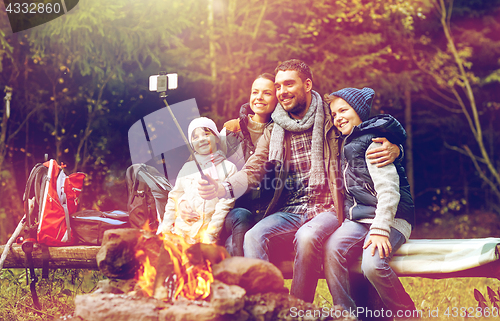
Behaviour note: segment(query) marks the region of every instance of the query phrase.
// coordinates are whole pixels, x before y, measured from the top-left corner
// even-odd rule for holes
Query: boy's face
[[[200,127],[194,130],[192,134],[192,143],[194,151],[202,155],[207,155],[216,152],[217,148],[216,144],[218,139],[210,130]]]
[[[335,127],[344,135],[350,134],[354,127],[358,125],[362,122],[356,111],[344,100],[341,98],[335,98],[330,104],[330,109],[332,117],[333,118]]]

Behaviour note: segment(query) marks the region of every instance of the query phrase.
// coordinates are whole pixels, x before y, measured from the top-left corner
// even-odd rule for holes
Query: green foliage
[[[482,82],[483,84],[487,84],[495,82],[500,82],[500,69],[494,71],[485,78],[484,79]]]
[[[433,202],[431,206],[429,206],[429,210],[434,213],[438,213],[442,215],[449,213],[460,213],[461,211],[467,203],[465,198],[454,195],[452,190],[450,186],[448,186],[442,190],[440,189],[436,189],[435,194],[432,198]]]
[[[36,286],[42,310],[38,311],[34,309],[30,289],[26,282],[27,276],[25,270],[19,269],[5,269],[1,271],[0,282],[0,320],[19,321],[52,320],[56,317],[69,314],[74,310],[74,297],[79,294],[89,293],[93,291],[98,281],[104,278],[99,272],[84,270],[59,270],[51,271],[48,279],[41,279],[39,274],[39,281]]]

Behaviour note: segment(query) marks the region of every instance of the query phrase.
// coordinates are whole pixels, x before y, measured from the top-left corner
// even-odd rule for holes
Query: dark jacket
[[[342,150],[342,167],[346,192],[345,208],[346,214],[351,220],[370,219],[375,217],[375,211],[377,207],[377,196],[372,178],[368,170],[365,157],[366,151],[372,142],[372,138],[379,137],[385,137],[394,144],[402,144],[406,138],[406,133],[404,129],[396,119],[389,115],[378,115],[366,121],[355,127],[351,133],[345,138]],[[404,168],[401,163],[395,161],[394,165],[399,176],[399,187],[400,199],[395,217],[404,219],[410,223],[413,227],[415,223],[414,210],[414,205]]]
[[[227,158],[237,165],[239,171],[248,159],[255,151],[256,147],[252,142],[248,127],[248,116],[253,113],[248,103],[241,106],[239,118],[228,121],[224,125],[226,133]],[[244,208],[249,210],[255,215],[262,216],[268,207],[274,193],[274,190],[271,184],[261,184],[261,186],[254,188],[248,193],[237,199],[235,204],[235,208]],[[272,180],[274,172],[271,170],[265,175],[264,182]],[[268,123],[267,127],[272,127],[272,123]]]
[[[252,142],[250,134],[248,130],[248,116],[253,113],[248,102],[240,107],[239,118],[227,121],[223,126],[226,130],[226,138],[227,154],[228,160],[232,158],[239,171],[246,161],[255,151],[255,147]]]

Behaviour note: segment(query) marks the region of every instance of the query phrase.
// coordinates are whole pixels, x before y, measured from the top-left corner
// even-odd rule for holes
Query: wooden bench
[[[49,247],[49,269],[75,269],[77,268],[97,270],[96,255],[100,248],[99,246],[71,246],[67,247]],[[500,279],[500,239],[498,239],[498,244],[494,245],[493,253],[494,257],[490,262],[474,267],[456,271],[432,272],[426,273],[406,272],[396,270],[399,277],[420,277],[436,279],[463,277],[483,277]],[[25,268],[25,255],[20,245],[14,244],[11,249],[4,263],[4,268]],[[273,262],[282,272],[285,278],[291,278],[293,267],[293,257],[290,257]],[[42,261],[42,254],[40,249],[33,250],[33,259],[35,268],[41,268],[43,264]],[[421,242],[427,242],[431,245],[441,240],[417,240]],[[359,263],[350,268],[355,272],[360,272]],[[397,253],[397,255],[404,256],[402,252],[405,248],[402,247]],[[0,253],[3,252],[4,246],[3,244],[0,248]],[[455,240],[459,242],[462,240]]]
[[[500,279],[500,238],[482,238],[484,239],[450,240],[439,239],[425,240],[411,240],[404,244],[395,254],[391,262],[391,265],[399,277],[421,277],[434,279],[438,279],[462,277],[484,277]],[[271,247],[271,262],[275,264],[282,272],[285,278],[291,278],[293,271],[293,257],[289,253],[293,252],[293,248],[284,249],[282,245],[274,249]],[[351,272],[361,273],[360,260],[350,267]],[[421,256],[417,256],[412,248],[416,248],[418,253],[419,249],[422,249],[422,244],[425,251]],[[444,266],[447,259],[455,263]],[[412,262],[414,262],[418,268],[411,268]],[[466,258],[462,260],[462,256],[470,256]],[[409,259],[406,263],[404,259]],[[284,256],[283,253],[289,254]]]

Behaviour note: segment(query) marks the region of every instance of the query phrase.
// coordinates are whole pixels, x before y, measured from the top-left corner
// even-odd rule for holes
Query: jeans
[[[398,277],[389,265],[392,254],[397,251],[405,241],[404,237],[400,232],[395,229],[391,228],[389,239],[392,246],[392,250],[390,257],[381,259],[377,249],[374,256],[371,255],[371,245],[365,250],[362,249],[363,245],[369,236],[369,225],[348,220],[345,220],[341,226],[330,236],[325,245],[324,260],[324,268],[325,276],[334,304],[338,304],[347,310],[356,310],[356,305],[350,294],[350,289],[348,273],[348,266],[362,254],[362,263],[361,268],[364,275],[372,284],[377,291],[383,302],[387,308],[393,311],[394,316],[398,310],[405,311],[409,310],[414,311],[415,309],[414,303],[400,282]]]
[[[261,219],[261,215],[255,215],[250,211],[244,208],[233,208],[227,215],[225,219],[224,228],[224,235],[229,235],[225,242],[225,246],[228,252],[232,256],[244,256],[243,246],[244,238],[245,233],[249,230],[255,225],[257,221]]]
[[[290,294],[307,302],[313,302],[318,279],[320,275],[323,252],[323,247],[324,241],[340,226],[336,214],[332,212],[324,212],[320,214],[308,221],[304,222],[303,215],[283,212],[278,212],[264,218],[245,234],[244,243],[244,252],[246,257],[258,258],[269,261],[269,244],[273,239],[284,240],[293,238],[295,253],[292,284]]]

